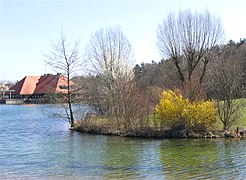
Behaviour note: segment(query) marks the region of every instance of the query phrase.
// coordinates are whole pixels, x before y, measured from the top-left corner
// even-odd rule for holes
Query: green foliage
[[[215,105],[213,101],[191,101],[187,98],[184,98],[179,92],[175,92],[170,90],[168,91],[163,91],[162,97],[160,102],[156,107],[156,112],[162,123],[162,124],[172,128],[181,127],[183,127],[190,130],[204,130],[210,126],[215,122],[216,118],[216,114],[217,110],[216,111]]]

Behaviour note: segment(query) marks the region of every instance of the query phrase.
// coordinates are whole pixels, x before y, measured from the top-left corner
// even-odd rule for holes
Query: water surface
[[[0,105],[0,179],[246,179],[246,139],[183,139],[163,140],[115,137],[82,134],[77,132],[68,131],[69,125],[65,120],[53,115],[63,113],[63,109],[56,106],[40,105]]]

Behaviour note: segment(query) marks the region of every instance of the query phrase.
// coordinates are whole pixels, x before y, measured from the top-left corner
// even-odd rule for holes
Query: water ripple
[[[58,118],[49,118],[53,115],[47,115],[47,108],[50,112],[57,111],[57,107],[53,107],[43,105],[31,106],[4,106],[0,105],[0,111],[1,115],[0,124],[0,138],[1,142],[0,151],[0,179],[172,179],[246,179],[246,151],[246,139],[239,140],[227,139],[229,140],[219,139],[184,139],[162,140],[114,137],[87,135],[68,131],[69,124],[65,121]]]

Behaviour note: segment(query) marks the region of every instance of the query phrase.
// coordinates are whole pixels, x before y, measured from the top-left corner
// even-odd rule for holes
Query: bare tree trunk
[[[66,41],[66,39],[62,33],[61,32],[61,37],[56,43],[52,43],[51,48],[52,46],[52,51],[49,52],[49,54],[45,54],[46,59],[45,60],[46,64],[48,65],[56,71],[61,71],[66,75],[67,81],[67,86],[66,91],[67,89],[66,96],[66,100],[65,100],[68,107],[65,108],[66,115],[71,127],[74,127],[74,116],[72,106],[72,98],[71,79],[71,75],[82,68],[81,67],[82,62],[80,62],[79,49],[79,41],[75,41],[74,43],[70,44],[70,43]]]
[[[213,61],[210,68],[209,87],[210,97],[216,99],[217,103],[218,114],[220,119],[223,124],[223,131],[229,130],[232,126],[236,125],[240,117],[244,113],[242,108],[246,105],[243,99],[237,99],[244,96],[246,86],[242,86],[244,72],[243,67],[240,60],[242,58],[238,50],[233,47],[225,46],[220,49],[216,55],[216,61]]]
[[[68,76],[67,80],[68,86],[67,90],[68,90],[67,94],[68,98],[68,103],[70,115],[69,119],[70,117],[70,123],[71,127],[74,127],[74,117],[72,107],[72,99],[70,89],[70,74],[67,74],[67,78]]]

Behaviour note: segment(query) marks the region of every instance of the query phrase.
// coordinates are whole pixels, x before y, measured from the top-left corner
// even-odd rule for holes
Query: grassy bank
[[[226,132],[222,132],[223,128],[223,124],[219,118],[217,118],[217,122],[210,127],[202,130],[207,132],[202,132],[196,129],[195,132],[189,128],[183,129],[177,128],[179,129],[173,128],[171,131],[169,124],[165,124],[166,122],[158,118],[155,113],[151,113],[148,117],[129,121],[129,122],[123,119],[116,118],[112,117],[102,116],[96,116],[88,118],[85,120],[80,121],[75,124],[74,130],[86,133],[94,134],[107,135],[127,136],[136,137],[164,138],[169,138],[176,137],[180,138],[187,137],[194,137],[192,138],[201,137],[225,137]],[[232,133],[239,127],[246,128],[246,107],[242,105],[242,115],[238,121],[231,128]],[[241,100],[246,102],[246,99],[241,99]]]
[[[148,121],[148,125],[140,127],[130,128],[125,128],[122,126],[118,125],[116,119],[108,118],[104,116],[95,117],[82,121],[78,121],[75,125],[74,130],[84,133],[102,135],[117,136],[132,137],[155,138],[214,138],[235,137],[239,137],[235,132],[229,132],[229,134],[222,133],[223,125],[219,120],[216,124],[216,127],[212,127],[206,132],[195,133],[193,132],[189,132],[185,130],[180,130],[176,131],[168,129],[169,128],[160,127],[159,121],[155,119],[152,114],[152,118]],[[239,123],[240,127],[245,127],[245,118],[241,118]]]
[[[242,112],[240,117],[236,123],[231,127],[231,130],[235,130],[237,127],[241,127],[246,128],[246,108],[245,103],[246,105],[246,99],[244,98],[245,99],[241,99],[238,101],[242,101],[242,105],[243,105],[241,108],[241,112]],[[223,128],[223,124],[219,118],[218,116],[217,121],[214,126],[215,130],[222,130]]]
[[[233,127],[238,126],[246,128],[246,98],[242,99],[239,100],[242,102],[243,107],[241,108],[242,114],[238,122],[238,123]]]
[[[244,113],[243,112],[244,115],[240,118],[239,125],[246,128],[246,106],[243,111]],[[245,100],[246,102],[246,99]]]
[[[170,138],[172,137],[171,132],[170,130],[166,129],[155,128],[150,126],[146,126],[126,128],[122,126],[118,125],[117,121],[115,119],[109,118],[102,116],[98,116],[100,117],[93,117],[93,118],[77,122],[75,125],[74,130],[85,133],[94,134],[105,135],[116,136],[133,137],[137,137],[158,138]]]

